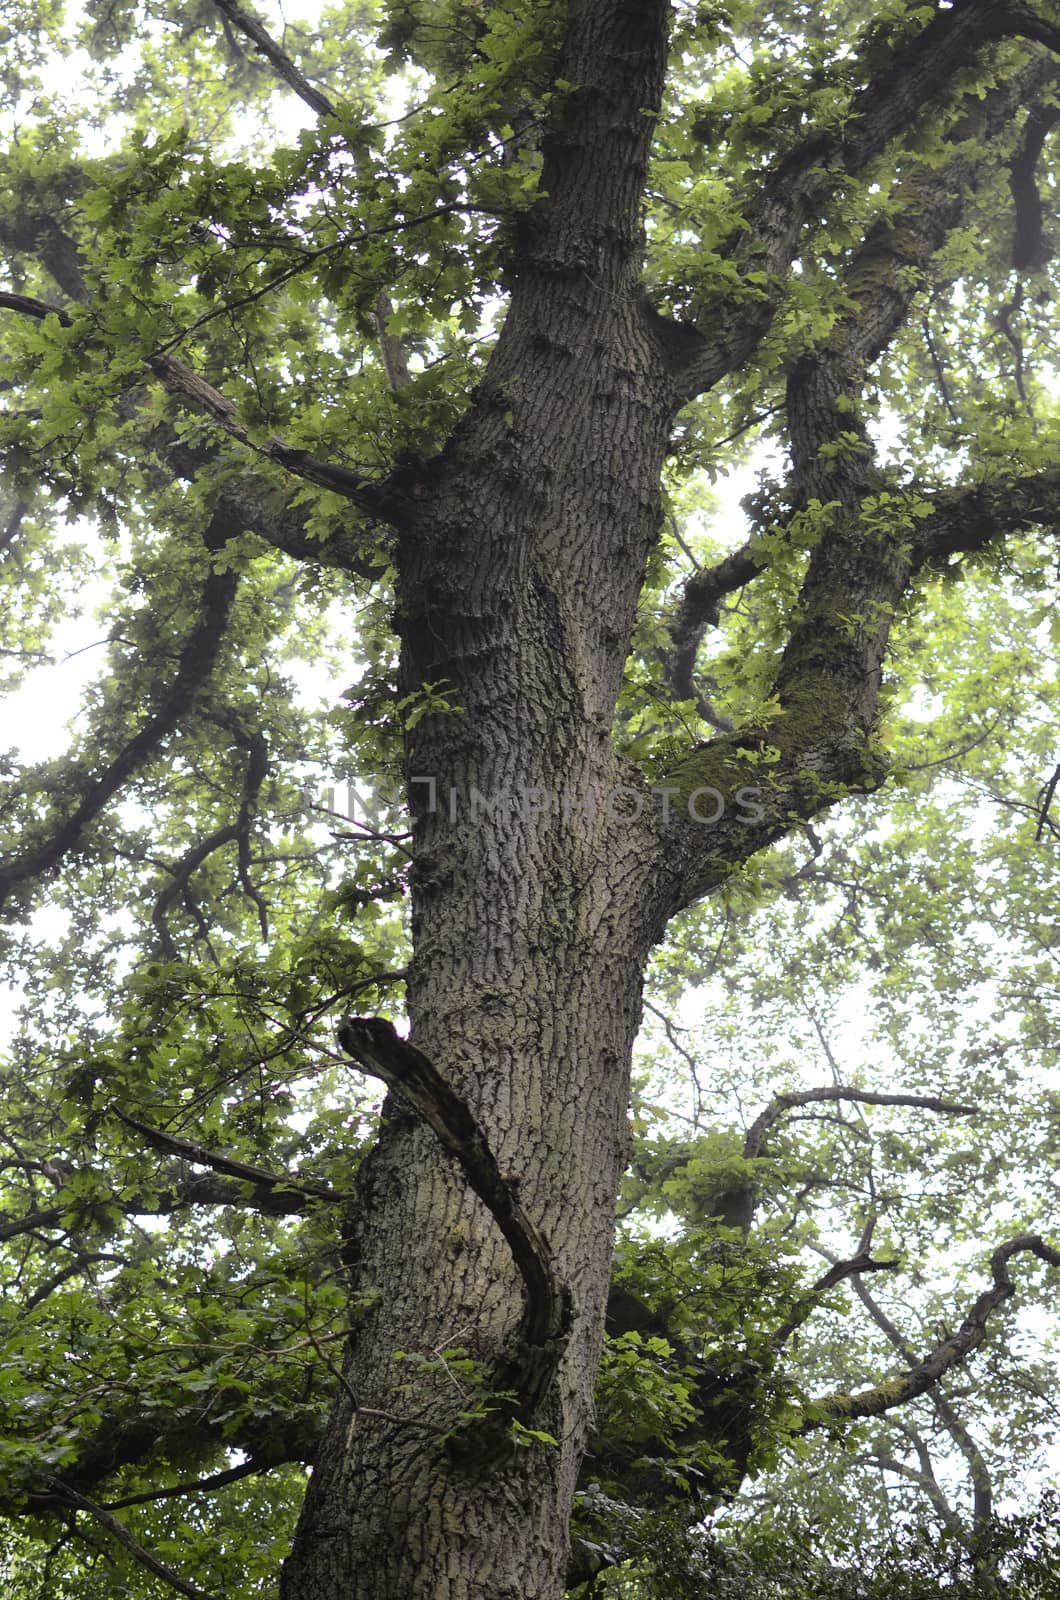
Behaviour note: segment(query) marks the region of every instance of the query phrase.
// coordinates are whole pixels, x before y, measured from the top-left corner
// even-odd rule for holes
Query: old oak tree
[[[679,1593],[635,1546],[653,1507],[677,1536],[785,1449],[920,1405],[975,1490],[969,1549],[990,1519],[990,1471],[944,1385],[978,1349],[1021,1280],[1045,1282],[1060,1257],[1018,1203],[970,1264],[977,1286],[944,1327],[900,1327],[873,1285],[902,1265],[875,1233],[891,1202],[857,1152],[868,1128],[927,1127],[958,1181],[974,1097],[934,1062],[934,1081],[752,1084],[753,1112],[682,1136],[630,1086],[646,971],[673,1050],[692,1060],[669,1005],[710,966],[714,935],[769,901],[840,885],[858,841],[840,825],[878,797],[997,752],[1008,725],[987,694],[928,713],[993,627],[1050,646],[1046,588],[1060,518],[1048,154],[1060,107],[1060,11],[1050,0],[716,5],[645,0],[348,0],[303,25],[226,0],[94,0],[65,24],[51,0],[8,0],[3,12],[5,149],[0,164],[3,665],[9,686],[42,663],[61,614],[107,593],[83,705],[62,753],[5,765],[0,882],[10,961],[30,972],[5,1067],[2,1505],[11,1593],[267,1594],[300,1600],[551,1600],[567,1591]],[[781,1371],[855,1289],[881,1343],[823,1393]],[[922,1428],[850,1435],[964,1536]],[[703,520],[714,479],[755,445],[760,472],[739,540]],[[860,1187],[857,1246],[843,1254],[806,1227],[813,1194]],[[325,717],[294,678],[314,658],[355,679]],[[856,1133],[831,1177],[786,1127]],[[613,1251],[619,1197],[627,1216],[647,1197],[663,1220]],[[967,882],[948,906],[940,833],[935,919],[971,927]],[[1051,763],[1044,715],[1028,738],[1031,796]],[[1035,895],[1028,852],[1006,861],[1012,905]],[[901,820],[873,870],[878,895],[901,869]],[[782,1191],[802,1232],[752,1226]],[[901,941],[884,930],[873,960],[898,971]],[[759,1010],[781,999],[746,989],[748,1054]],[[821,911],[800,926],[825,968]],[[768,967],[765,934],[739,971]],[[890,922],[912,917],[912,879]]]

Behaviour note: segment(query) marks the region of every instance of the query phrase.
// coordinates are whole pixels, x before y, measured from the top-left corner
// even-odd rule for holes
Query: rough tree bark
[[[591,1422],[591,1397],[609,1276],[614,1197],[625,1159],[628,1080],[644,960],[662,925],[654,884],[659,835],[643,781],[614,755],[609,734],[646,559],[659,530],[659,480],[677,400],[667,351],[639,289],[641,200],[653,121],[663,84],[667,5],[575,5],[565,75],[583,87],[547,146],[542,183],[552,202],[524,248],[504,331],[474,405],[427,481],[413,487],[400,531],[399,615],[405,689],[444,679],[463,715],[424,718],[410,741],[408,764],[416,827],[409,1013],[414,1041],[466,1100],[525,1208],[546,1236],[575,1313],[558,1380],[539,1418],[561,1445],[486,1463],[420,1428],[352,1416],[352,1404],[394,1411],[395,1351],[463,1347],[488,1364],[520,1319],[520,1283],[499,1228],[429,1132],[402,1114],[391,1118],[363,1173],[357,1215],[357,1284],[378,1297],[357,1328],[344,1391],[315,1472],[284,1586],[285,1600],[319,1597],[554,1597],[563,1591],[570,1501]],[[461,1401],[446,1375],[418,1384],[408,1409],[444,1426]]]

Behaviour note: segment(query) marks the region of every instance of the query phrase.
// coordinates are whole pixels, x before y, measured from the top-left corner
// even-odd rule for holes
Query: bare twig
[[[702,1088],[699,1076],[699,1065],[694,1055],[682,1044],[677,1036],[677,1030],[671,1018],[661,1009],[645,999],[644,1008],[655,1016],[661,1023],[667,1039],[674,1051],[682,1057],[688,1067],[694,1090],[694,1115],[691,1119],[693,1126],[699,1127],[703,1104]]]

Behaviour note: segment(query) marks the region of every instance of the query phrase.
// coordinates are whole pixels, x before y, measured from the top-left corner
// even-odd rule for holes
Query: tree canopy
[[[0,0],[0,675],[17,711],[0,775],[0,951],[9,983],[0,1128],[0,1576],[9,1595],[408,1600],[1044,1595],[1056,1592],[1057,1175],[1058,408],[1054,130],[1060,119],[1060,8],[1050,0],[792,4],[585,0],[350,0],[296,16],[268,3]],[[52,754],[26,756],[28,705]]]

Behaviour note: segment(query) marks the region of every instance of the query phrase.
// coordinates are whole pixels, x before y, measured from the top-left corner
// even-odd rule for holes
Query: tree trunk
[[[362,1415],[354,1419],[350,1394],[341,1395],[311,1487],[298,1540],[285,1572],[287,1600],[385,1600],[552,1599],[563,1592],[571,1498],[591,1419],[591,1396],[607,1289],[615,1190],[624,1160],[627,1068],[637,1014],[637,963],[588,936],[560,961],[545,911],[545,924],[530,932],[524,956],[515,961],[453,953],[426,985],[438,1023],[417,1033],[421,1047],[434,1038],[433,1056],[456,1066],[478,1056],[473,1103],[508,1176],[518,1179],[522,1202],[549,1240],[559,1273],[573,1291],[577,1317],[554,1390],[534,1422],[560,1441],[559,1449],[537,1445],[500,1462],[489,1457],[473,1423],[460,1450],[426,1429]],[[459,1375],[394,1361],[398,1349],[428,1358],[457,1347],[488,1365],[503,1349],[521,1312],[519,1279],[496,1225],[427,1135],[399,1118],[390,1123],[365,1175],[358,1287],[378,1297],[361,1322],[346,1376],[360,1405],[450,1428],[466,1403]],[[464,999],[468,1011],[459,1025],[453,1009]],[[584,907],[591,918],[601,905],[595,895]]]
[[[415,821],[409,1014],[414,1041],[473,1112],[573,1297],[571,1337],[535,1421],[559,1442],[491,1455],[481,1425],[447,1439],[467,1403],[460,1378],[439,1357],[457,1347],[494,1371],[520,1322],[523,1290],[507,1242],[435,1136],[400,1111],[390,1118],[360,1177],[355,1239],[357,1293],[372,1297],[356,1323],[346,1374],[284,1574],[284,1600],[550,1600],[563,1594],[571,1497],[592,1421],[592,1394],[608,1286],[615,1197],[625,1158],[629,1070],[645,959],[664,922],[652,891],[658,868],[658,824],[643,778],[614,756],[610,731],[647,557],[658,532],[660,476],[675,408],[666,347],[639,291],[641,191],[665,66],[666,4],[573,4],[559,73],[579,87],[545,150],[546,213],[522,237],[508,317],[482,387],[446,449],[413,487],[399,547],[399,611],[405,692],[442,681],[456,712],[424,716],[408,739],[408,780]],[[396,1358],[403,1351],[435,1363],[427,1368]]]
[[[461,1449],[407,1416],[449,1429],[466,1403],[457,1374],[394,1360],[398,1350],[426,1359],[458,1347],[489,1367],[504,1349],[521,1317],[521,1282],[498,1226],[430,1132],[398,1112],[364,1166],[355,1221],[357,1292],[375,1297],[357,1325],[347,1380],[314,1475],[296,1548],[285,1569],[285,1600],[456,1600],[551,1597],[562,1594],[571,1497],[591,1422],[591,1396],[608,1286],[615,1194],[625,1159],[628,1082],[644,961],[660,924],[649,893],[656,859],[656,816],[643,782],[612,754],[612,712],[645,556],[655,532],[664,429],[649,452],[633,398],[645,385],[644,362],[602,382],[584,349],[568,357],[580,385],[535,381],[551,415],[526,432],[486,395],[475,409],[402,544],[405,685],[443,680],[459,711],[424,717],[410,741],[410,793],[416,810],[410,1015],[414,1040],[474,1113],[527,1213],[549,1241],[558,1275],[574,1294],[574,1324],[558,1378],[538,1420],[560,1445],[519,1450],[508,1461],[482,1461],[473,1426]],[[613,540],[638,556],[606,564]],[[389,1419],[353,1414],[353,1395],[361,1408],[390,1412]]]

